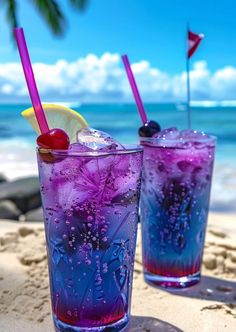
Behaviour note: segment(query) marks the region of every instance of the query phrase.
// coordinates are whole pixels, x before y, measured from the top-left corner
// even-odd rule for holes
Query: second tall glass
[[[208,213],[215,144],[214,138],[205,135],[201,137],[177,139],[140,138],[144,149],[142,190],[141,195],[141,216],[143,251],[143,261],[145,280],[152,284],[167,287],[183,287],[191,285],[199,281]]]

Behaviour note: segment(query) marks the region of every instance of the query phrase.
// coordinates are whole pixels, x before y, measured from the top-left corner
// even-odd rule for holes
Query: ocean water
[[[212,210],[223,211],[227,211],[236,210],[236,105],[232,104],[231,105],[211,103],[203,104],[194,104],[191,109],[192,113],[192,128],[198,130],[208,133],[217,137],[217,147],[211,206]],[[35,143],[36,135],[28,123],[21,117],[20,112],[31,105],[4,104],[0,104],[0,173],[4,173],[9,179],[13,179],[22,176],[37,174],[37,169],[35,153]],[[122,143],[137,143],[138,138],[137,133],[137,129],[141,125],[135,104],[89,104],[79,106],[75,104],[68,105],[75,110],[78,110],[86,119],[91,127],[105,131]],[[183,104],[166,103],[164,104],[146,104],[145,107],[149,118],[158,121],[162,128],[166,128],[175,126],[179,129],[186,129],[187,125],[187,113]]]

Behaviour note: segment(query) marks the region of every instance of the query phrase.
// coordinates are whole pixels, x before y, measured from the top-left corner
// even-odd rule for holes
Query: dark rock
[[[17,207],[15,203],[9,200],[3,200],[1,201],[0,202],[0,219],[5,219],[18,220],[18,219],[21,214],[21,212]]]
[[[2,174],[0,174],[0,183],[7,182],[7,178]]]
[[[41,207],[30,211],[25,214],[25,221],[43,221],[43,211]]]
[[[0,183],[0,200],[9,200],[15,203],[18,208],[24,213],[30,210],[37,208],[41,205],[41,200],[39,186],[39,181],[37,177],[31,177],[27,178],[24,178],[10,182]]]

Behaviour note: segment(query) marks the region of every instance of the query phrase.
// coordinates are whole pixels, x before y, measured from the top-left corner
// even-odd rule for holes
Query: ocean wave
[[[208,108],[223,107],[236,107],[236,100],[230,100],[216,101],[207,100],[203,101],[191,101],[191,103],[190,103],[192,107],[204,107]]]
[[[18,178],[37,174],[37,169],[36,152],[34,146],[31,142],[26,141],[22,139],[13,138],[8,140],[2,140],[0,143],[0,161],[1,159],[0,168],[0,173],[5,175],[9,180],[12,180]]]
[[[66,102],[62,101],[54,101],[49,103],[54,104],[55,104],[63,106],[70,108],[77,108],[81,107],[82,104],[79,102],[70,102],[64,101]]]

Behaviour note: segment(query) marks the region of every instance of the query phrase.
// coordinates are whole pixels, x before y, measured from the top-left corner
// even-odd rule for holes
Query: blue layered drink
[[[136,146],[122,147],[108,141],[101,148],[93,149],[97,144],[87,132],[84,142],[71,144],[67,151],[39,149],[38,154],[38,160],[42,200],[44,212],[52,306],[54,321],[57,331],[63,332],[114,331],[120,331],[128,324],[134,259],[136,242],[139,194],[141,179],[142,149]],[[99,144],[104,140],[100,133],[94,132],[100,135]],[[86,142],[90,136],[90,142],[87,146]]]
[[[141,197],[141,216],[143,251],[143,261],[145,280],[150,283],[167,287],[184,287],[199,282],[209,204],[215,145],[215,139],[203,133],[189,130],[179,131],[175,128],[161,131],[150,138],[146,137],[140,137],[140,141],[144,148],[143,171]]]

